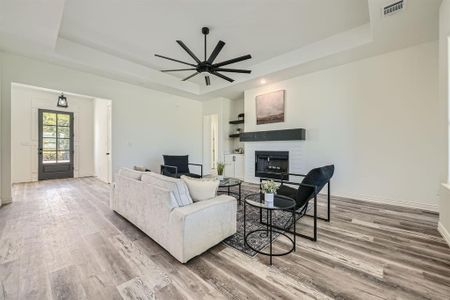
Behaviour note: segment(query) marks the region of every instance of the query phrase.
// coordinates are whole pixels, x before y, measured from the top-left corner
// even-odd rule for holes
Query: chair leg
[[[331,218],[331,213],[330,202],[331,202],[330,200],[331,196],[330,196],[331,194],[330,181],[328,181],[327,186],[328,186],[327,193],[327,220],[325,221],[330,222]]]
[[[316,216],[317,219],[325,221],[330,222],[331,218],[331,204],[330,206],[331,201],[330,182],[328,182],[327,187],[328,185],[327,198],[327,217],[320,217]],[[313,215],[305,214],[305,216],[311,217],[315,217]]]
[[[297,231],[294,227],[294,230],[291,230],[287,228],[282,227],[272,224],[270,227],[292,234],[299,237],[307,239],[312,241],[316,241],[317,239],[317,227],[316,225],[313,229],[314,231],[313,236],[311,236],[299,233]],[[270,225],[268,221],[263,221],[262,216],[262,211],[260,214],[260,224],[264,226],[268,226]],[[294,217],[294,225],[295,227],[296,223],[296,220],[295,215],[300,213],[294,211],[293,217]]]
[[[313,241],[316,241],[317,239],[317,195],[315,195],[314,198],[314,237]]]

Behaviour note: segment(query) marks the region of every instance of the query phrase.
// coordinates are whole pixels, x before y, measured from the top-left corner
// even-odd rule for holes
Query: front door
[[[39,109],[39,154],[39,167],[38,180],[66,178],[72,178],[74,174],[73,153],[74,155],[73,126],[73,113]]]

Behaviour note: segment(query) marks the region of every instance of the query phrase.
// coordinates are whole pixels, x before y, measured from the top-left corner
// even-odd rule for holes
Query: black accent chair
[[[162,167],[160,171],[162,175],[178,178],[182,176],[187,176],[195,178],[203,178],[203,164],[189,163],[189,156],[187,155],[180,156],[168,155],[163,155],[164,164],[160,166]],[[189,165],[200,167],[200,174],[190,173]]]
[[[277,191],[277,194],[290,197],[296,201],[296,215],[301,217],[305,216],[314,217],[313,237],[297,233],[298,236],[309,239],[313,241],[317,241],[317,218],[329,222],[330,220],[330,181],[334,173],[335,168],[334,165],[328,165],[322,167],[313,169],[305,175],[301,174],[285,173],[280,177],[284,178],[287,175],[288,180],[278,179],[261,178],[260,182],[267,180],[273,180],[280,183],[280,187]],[[317,196],[324,187],[327,184],[327,218],[317,216]],[[301,183],[289,181],[289,176],[299,176],[304,178]],[[308,206],[310,200],[313,200],[314,211],[312,215],[307,214]],[[260,214],[260,222],[267,226],[262,220],[262,211]],[[274,228],[286,230],[286,228],[282,228],[278,226],[273,225]],[[298,188],[289,187],[292,185],[298,186]],[[295,226],[297,218],[292,224]],[[294,233],[289,230],[290,233]]]

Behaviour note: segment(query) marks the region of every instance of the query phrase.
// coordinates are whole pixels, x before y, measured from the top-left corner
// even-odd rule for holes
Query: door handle
[[[109,151],[108,153],[107,151],[106,155],[110,155]]]

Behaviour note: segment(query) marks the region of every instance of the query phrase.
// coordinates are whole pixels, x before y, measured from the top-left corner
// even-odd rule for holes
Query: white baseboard
[[[332,196],[350,199],[361,201],[368,202],[398,206],[409,208],[418,209],[434,212],[438,212],[439,208],[438,203],[432,204],[398,200],[382,198],[356,194],[338,194],[334,193],[332,188],[331,192]],[[259,184],[259,182],[252,181],[245,178],[244,182],[255,184]],[[326,189],[324,188],[320,194],[326,194]]]
[[[381,198],[361,195],[342,195],[334,194],[332,190],[332,196],[334,196],[362,201],[369,202],[399,206],[408,208],[419,209],[434,212],[439,212],[439,207],[437,203],[435,204],[422,203],[406,201],[390,199]]]
[[[449,231],[445,228],[441,222],[439,222],[438,225],[438,230],[439,232],[442,236],[449,246],[450,248],[450,235]]]

